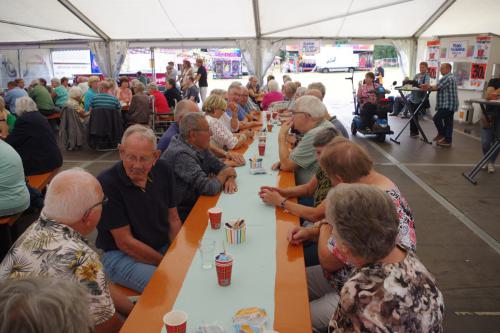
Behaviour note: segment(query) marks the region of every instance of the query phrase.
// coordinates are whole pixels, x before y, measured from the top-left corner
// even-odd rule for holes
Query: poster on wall
[[[489,36],[478,36],[476,39],[476,45],[474,55],[474,60],[477,62],[487,62],[489,58],[489,55],[491,47],[491,37]]]
[[[438,40],[432,40],[427,42],[427,55],[426,60],[429,66],[429,74],[432,80],[431,83],[434,83],[437,76],[439,67],[440,51],[440,41]]]
[[[18,50],[0,50],[0,91],[7,89],[7,83],[14,80],[20,76],[19,71]]]
[[[467,41],[452,41],[449,45],[449,58],[452,59],[461,58],[465,58],[467,53],[468,43]]]
[[[453,74],[455,78],[457,85],[458,88],[470,88],[469,85],[469,81],[471,74],[471,63],[469,62],[454,62],[452,68]]]
[[[485,63],[472,63],[471,70],[470,81],[470,85],[473,89],[482,90],[484,87],[486,75],[486,70],[487,64]]]

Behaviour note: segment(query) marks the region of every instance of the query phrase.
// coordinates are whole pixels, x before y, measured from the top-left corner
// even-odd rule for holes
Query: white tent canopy
[[[416,39],[425,36],[438,36],[454,34],[500,34],[498,19],[500,8],[499,0],[273,0],[192,0],[188,1],[154,0],[20,0],[14,1],[0,0],[2,10],[0,14],[0,46],[52,43],[125,41],[139,43],[147,43],[152,46],[167,42],[180,46],[184,43],[202,46],[206,43],[216,44],[231,41],[236,45],[248,47],[243,50],[254,64],[255,72],[260,78],[268,61],[262,60],[272,58],[279,48],[268,46],[286,39],[318,38],[375,40],[384,38],[390,40],[408,40],[395,43],[406,72],[413,69],[415,60]],[[111,67],[114,61],[107,59]]]

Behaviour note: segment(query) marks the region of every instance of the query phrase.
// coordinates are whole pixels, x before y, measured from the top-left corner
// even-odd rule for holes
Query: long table
[[[219,196],[201,196],[194,207],[179,233],[167,252],[123,327],[121,332],[161,332],[163,326],[162,321],[162,316],[173,308],[198,248],[198,243],[203,236],[208,225],[207,214],[208,209],[217,205]],[[276,262],[274,318],[273,328],[279,332],[310,332],[311,328],[305,269],[302,246],[289,246],[287,239],[288,232],[293,227],[299,225],[299,219],[291,214],[286,213],[280,208],[275,208],[276,222],[276,247],[275,256]],[[280,187],[289,187],[295,185],[293,173],[280,171],[276,178],[276,185]],[[277,151],[271,152],[266,152],[266,159],[278,160]],[[248,166],[237,168],[237,173],[248,172]],[[188,322],[189,332],[194,332],[196,328]],[[260,200],[255,192],[255,196],[245,200]],[[193,303],[203,299],[203,295],[198,299],[193,299]],[[242,148],[240,152],[245,152],[248,146]],[[274,126],[274,132],[280,129]]]

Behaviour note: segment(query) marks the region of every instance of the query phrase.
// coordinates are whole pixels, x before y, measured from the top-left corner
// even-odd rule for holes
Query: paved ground
[[[476,128],[472,128],[473,135],[463,135],[463,126],[457,126],[452,149],[442,149],[408,137],[408,131],[401,136],[401,146],[391,142],[377,143],[371,139],[358,135],[352,139],[366,147],[376,162],[376,168],[394,181],[408,200],[415,216],[418,242],[418,255],[437,279],[444,294],[446,307],[445,332],[500,332],[500,171],[492,175],[482,172],[477,176],[478,186],[472,186],[460,173],[470,169],[481,157],[479,138],[473,134],[478,132]],[[352,110],[350,81],[343,80],[346,74],[304,74],[292,75],[294,80],[298,80],[305,84],[316,81],[323,81],[327,87],[326,103],[332,113],[336,114],[348,128],[350,124]],[[117,152],[98,153],[88,150],[78,152],[64,152],[64,168],[80,166],[95,174],[112,165],[118,158]],[[432,138],[436,133],[431,120],[423,120],[424,131]],[[387,70],[386,83],[401,79],[398,71]],[[390,117],[390,124],[396,131],[403,127],[404,120]],[[210,81],[210,88],[225,88],[231,81]],[[356,73],[355,81],[360,80],[364,74]],[[22,218],[25,225],[33,216]]]

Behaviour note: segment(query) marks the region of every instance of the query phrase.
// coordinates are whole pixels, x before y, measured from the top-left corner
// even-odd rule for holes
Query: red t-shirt
[[[171,113],[170,107],[169,106],[165,97],[160,91],[156,90],[155,90],[151,92],[153,93],[152,94],[155,98],[155,112],[159,114],[166,114]]]

